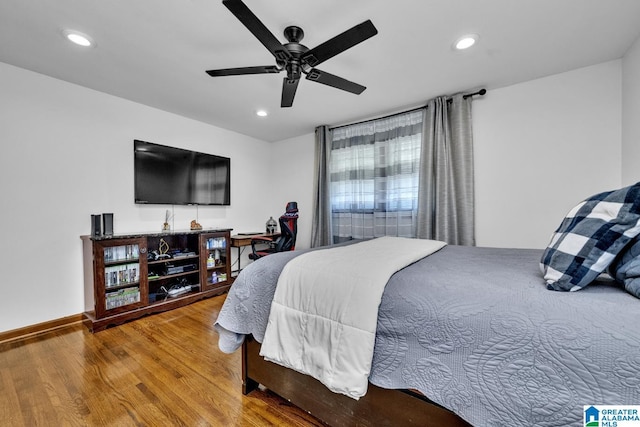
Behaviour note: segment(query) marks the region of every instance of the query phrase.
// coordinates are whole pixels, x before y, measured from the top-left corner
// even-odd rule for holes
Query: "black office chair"
[[[286,206],[286,211],[279,219],[280,231],[280,235],[275,238],[264,236],[254,237],[251,242],[252,252],[249,256],[250,259],[255,260],[270,254],[274,253],[294,250],[296,241],[298,212],[297,202],[289,202]],[[264,246],[266,243],[267,247],[263,249],[260,249],[255,246]]]

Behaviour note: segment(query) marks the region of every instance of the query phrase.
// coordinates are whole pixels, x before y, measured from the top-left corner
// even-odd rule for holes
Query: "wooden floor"
[[[322,426],[319,421],[267,391],[256,391],[244,397],[241,392],[241,374],[240,351],[228,356],[217,349],[217,334],[213,326],[225,297],[219,296],[167,312],[150,316],[93,334],[80,324],[30,338],[0,344],[0,426],[270,426]]]

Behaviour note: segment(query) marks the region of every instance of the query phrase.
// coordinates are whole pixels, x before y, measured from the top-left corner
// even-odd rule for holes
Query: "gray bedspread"
[[[447,246],[438,252],[394,274],[386,285],[379,311],[376,342],[370,382],[384,388],[411,388],[419,390],[430,399],[453,411],[475,426],[583,426],[583,405],[628,405],[640,403],[640,301],[612,282],[603,281],[577,292],[557,292],[547,290],[539,268],[542,251],[534,250]],[[278,276],[287,261],[305,251],[273,254],[250,265],[239,275],[231,289],[216,323],[220,335],[219,346],[225,352],[235,351],[240,345],[245,334],[252,334],[260,342],[263,337]]]

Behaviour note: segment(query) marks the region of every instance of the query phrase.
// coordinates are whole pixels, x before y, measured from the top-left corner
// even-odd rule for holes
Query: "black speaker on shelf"
[[[91,217],[91,235],[94,237],[98,237],[102,235],[101,220],[101,215],[97,214],[92,214]]]
[[[113,213],[103,213],[102,216],[102,230],[104,235],[107,236],[112,236],[114,228],[113,227]]]

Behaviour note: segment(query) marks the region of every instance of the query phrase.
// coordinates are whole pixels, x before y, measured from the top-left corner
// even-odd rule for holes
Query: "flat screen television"
[[[134,164],[135,204],[209,205],[230,205],[230,158],[208,154],[141,141],[134,139]]]

